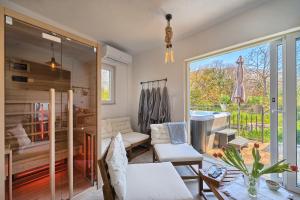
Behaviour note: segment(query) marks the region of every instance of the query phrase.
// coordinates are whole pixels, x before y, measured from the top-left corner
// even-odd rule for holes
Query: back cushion
[[[126,171],[128,163],[126,152],[122,138],[121,134],[119,133],[112,139],[106,158],[106,160],[108,167],[109,174],[111,179],[111,185],[113,186],[117,196],[119,200],[121,200],[125,199],[126,195],[126,186],[127,188],[126,179]]]
[[[129,117],[126,117],[122,118],[118,118],[110,119],[110,121],[112,128],[113,133],[115,133],[115,134],[119,132],[123,134],[126,133],[133,132],[132,127],[131,129],[130,119]]]
[[[108,138],[113,136],[112,131],[113,133],[112,129],[111,124],[109,120],[101,120],[101,134],[102,138]]]
[[[151,144],[157,144],[170,143],[170,138],[167,126],[164,124],[152,124],[150,125],[151,129]]]
[[[28,145],[32,142],[31,141],[28,136],[25,130],[22,125],[23,124],[17,124],[17,126],[13,128],[7,130],[7,135],[11,136],[12,137],[16,138],[19,148],[20,147]]]

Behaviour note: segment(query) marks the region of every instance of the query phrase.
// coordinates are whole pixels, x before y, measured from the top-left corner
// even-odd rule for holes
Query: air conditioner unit
[[[102,54],[104,59],[111,60],[126,64],[131,64],[132,62],[132,56],[115,48],[108,45],[104,45],[102,48]]]

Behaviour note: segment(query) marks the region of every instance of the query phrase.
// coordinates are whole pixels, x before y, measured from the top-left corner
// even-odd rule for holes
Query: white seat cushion
[[[111,141],[111,138],[102,138],[102,143],[101,150],[102,156],[108,148]],[[123,140],[123,141],[125,148],[127,148],[131,146],[132,145],[128,142]]]
[[[189,200],[193,199],[191,194],[185,185],[183,181],[171,163],[168,162],[164,163],[158,163],[136,164],[129,164],[127,167],[127,174],[126,172],[127,183],[126,200],[185,200]]]
[[[158,160],[162,162],[169,161],[169,162],[192,161],[202,161],[203,159],[202,155],[198,152],[190,145],[185,143],[186,144],[155,144],[154,147],[158,157]]]
[[[131,146],[131,143],[128,142],[123,139],[123,141],[125,148],[127,148]]]
[[[129,132],[131,133],[122,134],[123,140],[131,144],[134,144],[140,142],[149,138],[149,135],[144,134],[136,132]]]
[[[18,124],[13,128],[11,128],[7,130],[7,133],[8,135],[17,139],[18,145],[20,147],[28,145],[32,142],[31,141],[28,136],[22,124]]]
[[[101,149],[101,155],[103,155],[108,148],[111,142],[111,138],[102,138]]]
[[[127,180],[126,176],[127,172],[126,173],[128,162],[126,154],[126,151],[123,143],[121,134],[119,133],[118,135],[113,138],[108,150],[108,152],[105,160],[108,166],[108,169],[112,186],[113,186],[118,198],[118,199],[123,200],[126,196]]]

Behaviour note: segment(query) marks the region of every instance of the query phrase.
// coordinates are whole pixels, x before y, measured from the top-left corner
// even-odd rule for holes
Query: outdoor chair
[[[192,195],[176,171],[173,165],[169,162],[162,163],[151,163],[129,164],[125,167],[126,171],[118,171],[121,173],[125,173],[126,183],[123,188],[126,192],[126,196],[123,200],[147,200],[151,199],[164,200],[192,200],[193,196]],[[105,200],[112,200],[117,199],[117,195],[112,183],[112,179],[106,159],[111,143],[110,143],[107,148],[102,157],[98,162],[103,183],[103,194]],[[120,157],[117,151],[113,156]],[[119,179],[117,182],[121,182]]]
[[[203,158],[201,154],[197,151],[190,145],[186,143],[182,144],[171,144],[168,129],[165,124],[151,124],[151,143],[153,146],[153,162],[171,162],[175,166],[185,166],[189,168],[192,173],[191,175],[187,175],[181,176],[183,180],[184,179],[198,179],[199,183],[199,193],[200,195],[203,188],[203,183],[200,178],[199,171],[202,167],[202,162]],[[191,165],[197,165],[197,169],[196,169]]]

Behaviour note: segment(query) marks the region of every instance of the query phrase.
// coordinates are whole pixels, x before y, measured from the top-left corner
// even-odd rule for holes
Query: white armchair
[[[171,144],[168,128],[165,124],[151,124],[151,143],[153,146],[153,162],[157,161],[160,162],[171,162],[175,166],[187,166],[195,173],[191,176],[182,176],[183,179],[199,179],[199,192],[200,194],[203,188],[203,183],[200,178],[199,171],[202,167],[203,156],[197,151],[189,144],[185,143],[181,144]],[[198,169],[197,170],[191,165],[197,165]]]

